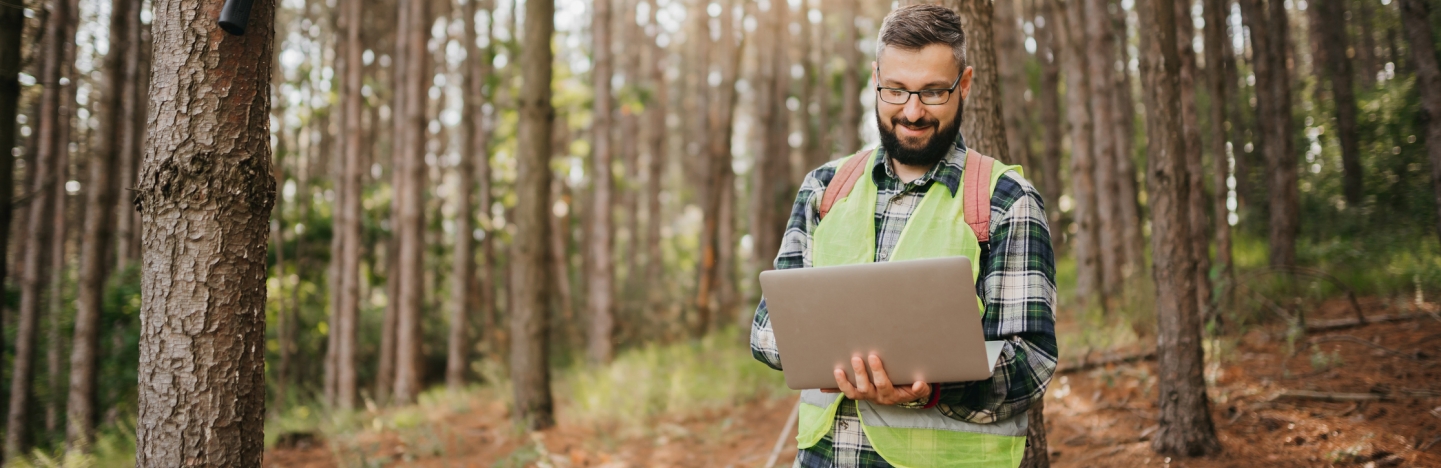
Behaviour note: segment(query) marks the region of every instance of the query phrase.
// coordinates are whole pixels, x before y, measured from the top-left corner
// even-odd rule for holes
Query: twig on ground
[[[1309,341],[1313,344],[1336,341],[1345,341],[1365,345],[1380,350],[1384,351],[1392,355],[1401,356],[1413,360],[1419,360],[1415,352],[1407,353],[1379,345],[1352,335],[1332,335],[1313,338]]]
[[[1431,439],[1423,444],[1417,447],[1417,451],[1422,452],[1426,451],[1439,442],[1441,442],[1441,436],[1436,436]]]
[[[1372,393],[1348,393],[1322,392],[1302,390],[1285,390],[1273,396],[1266,401],[1270,402],[1289,399],[1310,400],[1332,402],[1347,402],[1370,401],[1386,400],[1393,399],[1391,395]]]
[[[1329,320],[1320,320],[1309,322],[1306,328],[1307,332],[1315,332],[1342,329],[1377,323],[1397,321],[1410,320],[1422,317],[1420,314],[1405,314],[1403,315],[1384,315],[1369,317],[1364,322],[1353,318]]]
[[[1156,355],[1154,349],[1133,352],[1122,354],[1106,353],[1100,358],[1091,361],[1088,356],[1084,356],[1080,360],[1060,363],[1056,369],[1056,373],[1066,373],[1087,370],[1112,364],[1122,364],[1154,359]]]
[[[781,452],[785,446],[784,442],[796,423],[798,416],[798,411],[802,403],[798,398],[796,403],[789,415],[786,423],[782,432],[777,439],[775,444],[764,466],[766,468],[770,468],[775,465]]]

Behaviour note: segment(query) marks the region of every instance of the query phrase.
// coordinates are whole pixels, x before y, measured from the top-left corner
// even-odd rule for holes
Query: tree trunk
[[[801,56],[805,69],[804,127],[806,132],[802,171],[812,170],[829,161],[832,153],[831,143],[828,137],[831,126],[830,120],[829,99],[831,93],[830,78],[826,60],[830,55],[826,53],[825,48],[829,44],[825,21],[826,9],[820,0],[802,2],[806,11],[800,24],[803,44]],[[813,2],[821,17],[818,27],[810,21],[809,14]]]
[[[61,317],[65,314],[64,299],[65,291],[69,289],[66,280],[66,273],[69,269],[66,253],[70,239],[70,200],[65,186],[70,177],[72,163],[70,151],[65,146],[58,153],[55,183],[48,188],[55,200],[51,219],[53,240],[50,246],[50,292],[47,297],[46,326],[46,388],[59,388],[61,375],[60,350],[63,345],[60,332]],[[66,85],[61,104],[61,117],[60,142],[85,144],[84,128],[78,138],[72,138],[74,115],[77,108],[76,86]],[[44,422],[43,433],[52,433],[58,429],[60,396],[59,392],[47,392],[42,398]],[[68,46],[63,61],[67,64],[64,76],[76,77],[74,62],[74,44]],[[78,11],[78,2],[72,0],[69,7],[71,12]],[[66,31],[66,37],[74,37],[74,27]],[[85,210],[82,205],[77,211]],[[77,24],[72,17],[72,25]]]
[[[789,130],[786,101],[789,89],[788,27],[788,6],[782,2],[773,2],[770,9],[762,15],[765,20],[758,28],[767,28],[758,59],[762,61],[756,87],[758,115],[758,124],[761,129],[761,150],[757,154],[753,174],[752,223],[751,233],[753,240],[753,269],[757,271],[769,269],[781,245],[781,239],[795,192],[790,170],[790,150],[787,140]],[[857,122],[841,124],[845,128]]]
[[[1116,297],[1126,285],[1122,271],[1127,261],[1123,247],[1125,228],[1121,213],[1120,176],[1115,169],[1121,156],[1117,146],[1118,135],[1113,126],[1102,124],[1117,121],[1117,101],[1113,95],[1116,91],[1115,69],[1117,42],[1109,17],[1106,0],[1080,0],[1084,2],[1085,31],[1088,47],[1095,51],[1087,58],[1091,114],[1096,123],[1092,127],[1095,192],[1098,239],[1101,253],[1097,257],[1101,271],[1101,287],[1106,297]]]
[[[338,302],[332,332],[337,335],[335,360],[336,368],[336,406],[343,410],[355,409],[356,405],[358,380],[356,365],[358,325],[360,301],[361,223],[362,173],[362,104],[361,91],[363,70],[361,30],[363,26],[362,5],[361,0],[349,0],[342,5],[344,18],[343,24],[345,35],[342,94],[343,118],[343,152],[339,166],[337,225],[333,235],[340,237],[340,251],[333,262],[338,261]]]
[[[450,332],[447,349],[446,382],[448,389],[454,392],[463,389],[468,359],[468,331],[472,310],[471,293],[476,285],[476,268],[475,261],[472,193],[475,185],[475,159],[487,157],[479,137],[485,133],[481,121],[481,107],[484,103],[483,88],[487,77],[480,63],[485,60],[478,49],[475,19],[478,0],[468,0],[463,9],[464,38],[467,52],[463,70],[465,97],[462,118],[462,128],[468,129],[462,137],[463,148],[457,169],[460,189],[458,197],[452,270]]]
[[[20,8],[0,8],[0,148],[16,148],[17,119],[21,90],[18,75],[22,62],[25,22],[25,16]],[[0,286],[5,283],[11,260],[8,250],[14,211],[13,209],[0,209],[0,247],[0,280]],[[14,198],[14,175],[15,157],[0,157],[0,206],[11,206]],[[8,312],[0,312],[0,329],[9,324]],[[8,302],[7,291],[0,291],[0,301]],[[4,340],[0,337],[0,349],[4,349]]]
[[[1375,52],[1376,48],[1372,5],[1369,0],[1357,1],[1357,17],[1353,20],[1357,26],[1356,32],[1359,37],[1359,42],[1355,47],[1354,59],[1360,70],[1358,74],[1363,89],[1373,89],[1376,85],[1377,73],[1381,68]]]
[[[1125,262],[1122,271],[1123,278],[1133,278],[1135,274],[1144,271],[1145,245],[1139,201],[1140,186],[1138,170],[1134,159],[1135,115],[1138,113],[1133,96],[1131,75],[1127,70],[1116,74],[1115,90],[1112,94],[1115,105],[1114,120],[1112,124],[1117,151],[1114,161],[1117,176],[1117,198],[1124,239],[1122,246]],[[1128,36],[1127,13],[1120,1],[1113,1],[1111,9],[1110,21],[1115,32],[1122,38],[1114,52],[1118,53],[1118,63],[1130,64],[1129,42],[1123,39]]]
[[[400,193],[407,192],[406,185],[408,179],[404,167],[409,149],[410,125],[407,108],[409,104],[407,82],[411,24],[410,17],[410,4],[398,0],[396,29],[394,37],[395,52],[392,56],[392,110],[391,187],[393,194],[391,199],[389,220],[390,232],[386,244],[386,289],[387,303],[383,312],[379,356],[376,378],[376,393],[379,400],[389,402],[395,384],[396,366],[396,328],[398,321],[400,286]]]
[[[735,103],[738,96],[735,87],[738,76],[740,52],[735,24],[734,3],[728,1],[722,4],[722,15],[719,19],[719,49],[716,59],[721,69],[721,79],[710,107],[709,132],[706,175],[704,186],[702,236],[700,271],[696,301],[698,323],[694,332],[697,337],[707,332],[712,321],[713,307],[725,302],[719,300],[725,258],[722,254],[728,237],[723,230],[726,224],[724,205],[729,192],[725,187],[733,181],[731,138]]]
[[[117,198],[115,228],[115,271],[124,272],[136,256],[137,214],[134,208],[132,192],[135,184],[140,156],[143,149],[144,129],[146,118],[144,97],[149,65],[147,58],[149,48],[142,44],[142,30],[145,26],[141,24],[139,2],[132,2],[135,6],[127,10],[126,52],[124,58],[124,79],[123,116],[121,120],[120,136],[121,148],[119,153],[118,180],[119,194]]]
[[[1345,18],[1348,13],[1343,0],[1321,0],[1314,3],[1308,11],[1312,20],[1309,28],[1314,43],[1320,46],[1317,59],[1330,85],[1336,116],[1336,134],[1340,144],[1343,172],[1343,190],[1349,207],[1360,207],[1363,202],[1363,177],[1359,151],[1359,136],[1357,128],[1357,106],[1353,82],[1352,60],[1348,58],[1346,53],[1349,48]]]
[[[1193,44],[1195,28],[1190,12],[1192,2],[1188,0],[1175,0],[1172,11],[1176,17],[1178,56],[1180,60],[1178,82],[1180,103],[1181,141],[1188,178],[1189,227],[1195,264],[1194,273],[1197,304],[1201,314],[1208,315],[1211,302],[1211,294],[1208,223],[1204,191],[1205,179],[1200,131],[1200,115],[1197,107],[1195,90],[1198,85],[1198,68]]]
[[[840,5],[840,25],[842,29],[839,55],[842,60],[841,101],[840,122],[837,135],[838,150],[844,153],[851,153],[861,149],[860,127],[861,123],[861,97],[865,95],[860,82],[861,77],[870,74],[863,68],[869,68],[861,63],[856,22],[860,0],[837,0]]]
[[[405,108],[406,146],[397,169],[405,179],[404,189],[396,192],[399,203],[399,221],[398,292],[396,316],[395,384],[392,397],[399,403],[413,403],[421,390],[422,377],[421,314],[424,307],[424,252],[425,244],[424,203],[426,170],[424,159],[427,135],[426,103],[432,72],[429,68],[427,42],[430,37],[431,18],[428,0],[407,0],[410,26],[407,30],[408,59],[406,63],[406,80],[403,85],[407,103]]]
[[[609,363],[613,356],[614,304],[613,232],[613,200],[614,178],[612,172],[611,123],[614,110],[611,89],[612,65],[610,0],[593,0],[592,26],[593,68],[592,74],[593,98],[592,123],[592,182],[590,231],[587,239],[590,258],[588,265],[587,305],[590,317],[587,345],[587,356],[592,363],[600,364]]]
[[[1064,12],[1058,11],[1055,16],[1057,29],[1064,38],[1064,51],[1060,56],[1060,63],[1064,69],[1067,119],[1070,126],[1070,179],[1072,191],[1073,221],[1076,225],[1075,235],[1068,235],[1077,262],[1077,281],[1074,302],[1081,311],[1095,303],[1105,304],[1105,293],[1101,287],[1102,274],[1100,260],[1099,230],[1094,175],[1094,160],[1092,140],[1094,123],[1089,108],[1089,78],[1087,74],[1087,61],[1090,49],[1084,32],[1086,19],[1082,0],[1067,0],[1064,4]]]
[[[49,243],[53,241],[51,219],[56,201],[51,192],[61,170],[58,166],[62,146],[60,105],[63,88],[59,83],[65,47],[74,38],[64,36],[71,13],[68,0],[52,0],[42,47],[44,56],[53,58],[44,62],[39,81],[44,87],[41,93],[37,129],[37,150],[33,165],[26,168],[35,174],[30,189],[33,194],[26,213],[28,217],[21,283],[21,295],[17,318],[5,443],[5,461],[15,460],[28,451],[29,408],[33,406],[31,386],[34,370],[36,327],[48,265]]]
[[[1240,0],[1243,20],[1251,32],[1259,126],[1262,132],[1260,146],[1266,161],[1266,187],[1269,194],[1269,246],[1270,265],[1274,267],[1289,267],[1295,264],[1295,239],[1299,225],[1299,209],[1296,160],[1291,136],[1290,85],[1286,64],[1288,30],[1285,6],[1282,1]]]
[[[498,324],[496,302],[497,298],[496,279],[499,275],[496,268],[494,233],[497,232],[491,217],[492,197],[492,181],[489,146],[493,126],[488,123],[485,115],[481,111],[472,122],[473,149],[479,154],[473,156],[476,169],[478,226],[482,234],[479,246],[482,263],[477,267],[478,311],[486,331],[478,334],[477,339],[488,332],[492,338],[483,342],[485,350],[498,354],[502,348],[497,337],[504,335]],[[496,45],[494,16],[496,11],[495,0],[490,0],[487,5],[488,11],[486,26],[487,46],[483,53],[478,50],[474,51],[478,58],[474,72],[481,77],[489,77],[492,72],[492,59]],[[477,79],[470,85],[475,87],[469,91],[479,99],[487,99],[484,90],[486,80]],[[482,105],[477,111],[484,110]]]
[[[148,92],[154,109],[138,192],[142,216],[144,264],[142,290],[137,466],[259,466],[263,451],[265,259],[268,223],[275,192],[269,143],[269,93],[275,4],[267,0],[256,1],[245,36],[223,34],[213,22],[219,3],[199,12],[199,4],[165,0],[155,3],[155,83]]]
[[[666,124],[668,97],[668,87],[665,76],[666,66],[666,50],[656,41],[661,31],[658,27],[652,36],[647,38],[650,59],[651,87],[650,99],[646,104],[649,159],[647,163],[645,183],[646,189],[645,199],[647,216],[645,246],[648,250],[646,263],[645,284],[658,285],[665,265],[662,244],[662,217],[661,191],[667,161],[666,136],[669,132]],[[648,308],[652,314],[658,314],[664,306],[664,288],[648,288]],[[658,24],[658,11],[653,2],[650,11],[650,24]]]
[[[88,165],[89,175],[86,185],[86,206],[80,250],[79,285],[71,357],[67,406],[67,450],[87,450],[94,431],[96,357],[99,345],[98,334],[110,248],[113,244],[114,209],[118,192],[115,175],[120,169],[120,157],[125,145],[100,144]],[[99,142],[118,142],[124,140],[124,121],[132,117],[126,113],[127,82],[125,58],[132,48],[128,42],[132,12],[140,7],[133,0],[114,0],[111,9],[109,35],[110,47],[104,62],[105,86],[102,96]]]
[[[1063,239],[1061,217],[1062,211],[1059,204],[1064,185],[1060,175],[1060,169],[1063,132],[1060,117],[1061,110],[1059,93],[1061,48],[1062,42],[1058,36],[1058,18],[1061,12],[1055,8],[1056,0],[1037,0],[1039,17],[1033,20],[1036,42],[1036,55],[1040,68],[1040,88],[1038,94],[1041,127],[1043,131],[1043,153],[1039,159],[1036,176],[1032,175],[1032,182],[1038,186],[1048,207],[1047,213],[1053,239]],[[1064,242],[1055,247],[1061,248],[1065,246]]]
[[[545,302],[550,207],[548,194],[551,177],[549,162],[551,158],[550,137],[555,111],[551,104],[552,54],[550,47],[523,47],[519,62],[522,72],[517,148],[518,158],[516,186],[518,203],[515,210],[516,230],[512,260],[513,274],[511,314],[511,372],[517,423],[530,430],[541,430],[555,425],[549,375],[547,336],[548,323]],[[527,0],[525,6],[524,45],[550,44],[554,29],[554,0]]]
[[[1227,150],[1227,131],[1226,108],[1234,94],[1227,89],[1235,84],[1227,79],[1234,74],[1234,62],[1227,52],[1230,45],[1226,19],[1229,15],[1229,0],[1204,0],[1204,58],[1207,65],[1206,84],[1210,94],[1209,115],[1210,119],[1209,146],[1213,159],[1213,189],[1212,212],[1216,250],[1214,264],[1219,272],[1218,279],[1223,286],[1222,290],[1229,290],[1232,275],[1231,234],[1227,202],[1229,195],[1227,180],[1230,176],[1230,156]],[[1207,322],[1214,320],[1220,307],[1230,302],[1226,296],[1212,302],[1213,307],[1203,310]],[[1240,122],[1230,122],[1232,126]],[[1192,226],[1198,230],[1202,226]]]
[[[1156,281],[1156,302],[1158,318],[1158,357],[1160,373],[1160,428],[1152,441],[1152,448],[1161,455],[1198,456],[1219,452],[1220,448],[1210,416],[1203,371],[1203,353],[1201,345],[1201,324],[1195,296],[1193,245],[1190,227],[1190,181],[1183,143],[1178,77],[1181,65],[1178,54],[1176,17],[1172,0],[1144,0],[1138,4],[1141,42],[1140,54],[1145,92],[1149,190],[1152,214],[1153,273]]]
[[[955,10],[960,17],[963,30],[974,32],[967,35],[966,53],[967,65],[974,69],[971,91],[969,97],[963,105],[964,109],[961,132],[969,148],[983,154],[1004,158],[1011,153],[1005,137],[1004,123],[1001,114],[1002,98],[1002,85],[999,78],[993,31],[993,7],[989,0],[946,0],[943,4]]]
[[[1441,210],[1441,67],[1438,66],[1433,34],[1428,19],[1431,12],[1424,0],[1402,0],[1400,4],[1402,21],[1402,25],[1409,40],[1416,77],[1417,86],[1420,90],[1422,107],[1426,129],[1425,140],[1427,151],[1430,157],[1432,181],[1438,210]],[[1441,234],[1441,217],[1438,217],[1438,234]]]
[[[1004,117],[1004,130],[1010,154],[997,156],[1004,156],[1009,164],[1020,165],[1027,168],[1033,167],[1028,136],[1032,133],[1028,127],[1025,113],[1026,103],[1024,96],[1029,81],[1025,75],[1026,52],[1022,43],[1024,37],[1017,4],[1018,0],[997,0],[994,5],[995,22],[993,26],[1000,83],[1005,83],[1001,90],[1002,106],[1001,112]]]

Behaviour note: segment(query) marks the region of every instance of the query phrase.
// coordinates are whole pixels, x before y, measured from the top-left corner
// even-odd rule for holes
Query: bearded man
[[[813,169],[801,184],[774,267],[780,269],[964,255],[972,259],[985,339],[1005,342],[991,379],[971,382],[916,383],[908,386],[893,386],[878,356],[856,357],[850,362],[858,381],[852,385],[841,368],[835,370],[836,388],[802,391],[796,467],[958,466],[963,467],[1018,466],[1024,451],[1028,408],[1043,395],[1056,367],[1058,352],[1054,330],[1055,274],[1053,251],[1041,196],[1017,169],[968,150],[960,131],[964,102],[971,89],[973,70],[965,64],[965,36],[956,13],[936,5],[913,5],[896,10],[885,18],[878,35],[876,59],[872,64],[880,145]],[[754,357],[778,371],[783,367],[763,297],[752,322],[751,348]],[[838,200],[822,201],[831,186],[850,190]],[[966,195],[990,201],[962,210]],[[932,343],[936,353],[948,353],[947,343]],[[894,297],[895,307],[904,307],[909,298]],[[935,295],[964,294],[954,290],[936,290]]]

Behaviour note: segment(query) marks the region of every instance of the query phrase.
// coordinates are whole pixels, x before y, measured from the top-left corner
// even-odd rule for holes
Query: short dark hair
[[[893,11],[884,18],[878,37],[876,52],[877,60],[885,47],[892,46],[907,50],[918,50],[933,44],[944,44],[951,47],[956,61],[963,71],[966,65],[965,36],[959,16],[949,8],[939,5],[918,4],[902,7]]]

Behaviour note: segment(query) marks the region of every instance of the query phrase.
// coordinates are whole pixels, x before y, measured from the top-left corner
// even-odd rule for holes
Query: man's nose
[[[926,113],[925,105],[921,101],[919,95],[912,95],[903,108],[904,115],[909,122],[920,122],[924,117]]]

